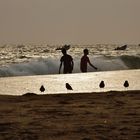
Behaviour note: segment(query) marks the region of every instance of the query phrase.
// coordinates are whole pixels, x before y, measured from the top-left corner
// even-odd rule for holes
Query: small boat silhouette
[[[70,49],[70,45],[65,45],[62,47],[56,48],[56,50],[63,50],[61,49],[69,50]]]
[[[123,46],[115,48],[115,50],[126,50],[127,46],[128,45],[123,45]]]

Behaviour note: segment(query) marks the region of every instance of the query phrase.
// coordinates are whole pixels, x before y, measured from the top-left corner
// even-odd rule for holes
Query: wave
[[[58,71],[60,62],[58,59],[48,58],[41,58],[37,60],[35,61],[36,60],[29,61],[31,62],[16,64],[12,64],[6,67],[1,67],[0,70],[0,75],[1,77],[16,76],[20,76],[37,75],[56,74],[58,74]],[[90,57],[91,62],[99,69],[97,71],[109,71],[118,70],[135,69],[139,69],[140,67],[140,57],[138,56],[132,56],[122,55],[124,56],[115,57],[99,56],[94,57]],[[80,58],[74,58],[74,68],[73,73],[80,73]],[[97,70],[95,70],[89,66],[88,69],[89,73],[90,72],[96,71]]]
[[[140,67],[140,57],[138,56],[132,56],[124,55],[120,57],[121,59],[125,64],[127,66],[131,69],[131,68],[134,69],[139,69]]]

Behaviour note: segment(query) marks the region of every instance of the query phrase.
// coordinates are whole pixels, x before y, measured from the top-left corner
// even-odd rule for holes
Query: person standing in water
[[[72,73],[74,64],[73,59],[69,54],[68,56],[66,49],[63,48],[62,51],[63,56],[61,57],[60,62],[59,73],[60,75],[62,65],[63,63],[64,69],[63,67],[63,72],[64,74],[68,73]]]
[[[87,56],[89,53],[88,49],[85,49],[83,50],[84,54],[81,59],[80,66],[81,73],[82,72],[87,72],[87,64],[89,63],[90,66],[97,70],[97,68],[92,64],[91,63],[89,57]]]

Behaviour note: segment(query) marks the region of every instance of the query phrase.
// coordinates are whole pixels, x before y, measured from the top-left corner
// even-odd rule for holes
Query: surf
[[[19,76],[39,75],[45,75],[54,74],[58,74],[59,64],[60,66],[60,61],[61,60],[50,57],[48,58],[44,58],[34,59],[28,62],[17,63],[15,64],[11,64],[7,66],[4,66],[0,67],[0,77]],[[140,57],[138,56],[133,56],[124,55],[120,56],[98,56],[90,57],[91,62],[99,69],[97,71],[89,67],[88,68],[88,72],[106,71],[123,70],[136,69],[140,69]],[[75,57],[74,60],[74,68],[73,73],[80,73],[80,57]]]

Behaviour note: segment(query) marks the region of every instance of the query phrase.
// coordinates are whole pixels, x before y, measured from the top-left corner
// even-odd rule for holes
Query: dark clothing
[[[63,62],[64,70],[63,68],[63,73],[72,73],[73,67],[72,62],[73,60],[71,56],[67,54],[63,56],[62,56],[60,60],[61,62],[62,64]]]
[[[89,57],[88,57],[84,55],[81,59],[80,68],[82,73],[83,72],[87,72],[87,63],[91,62],[89,61]]]

